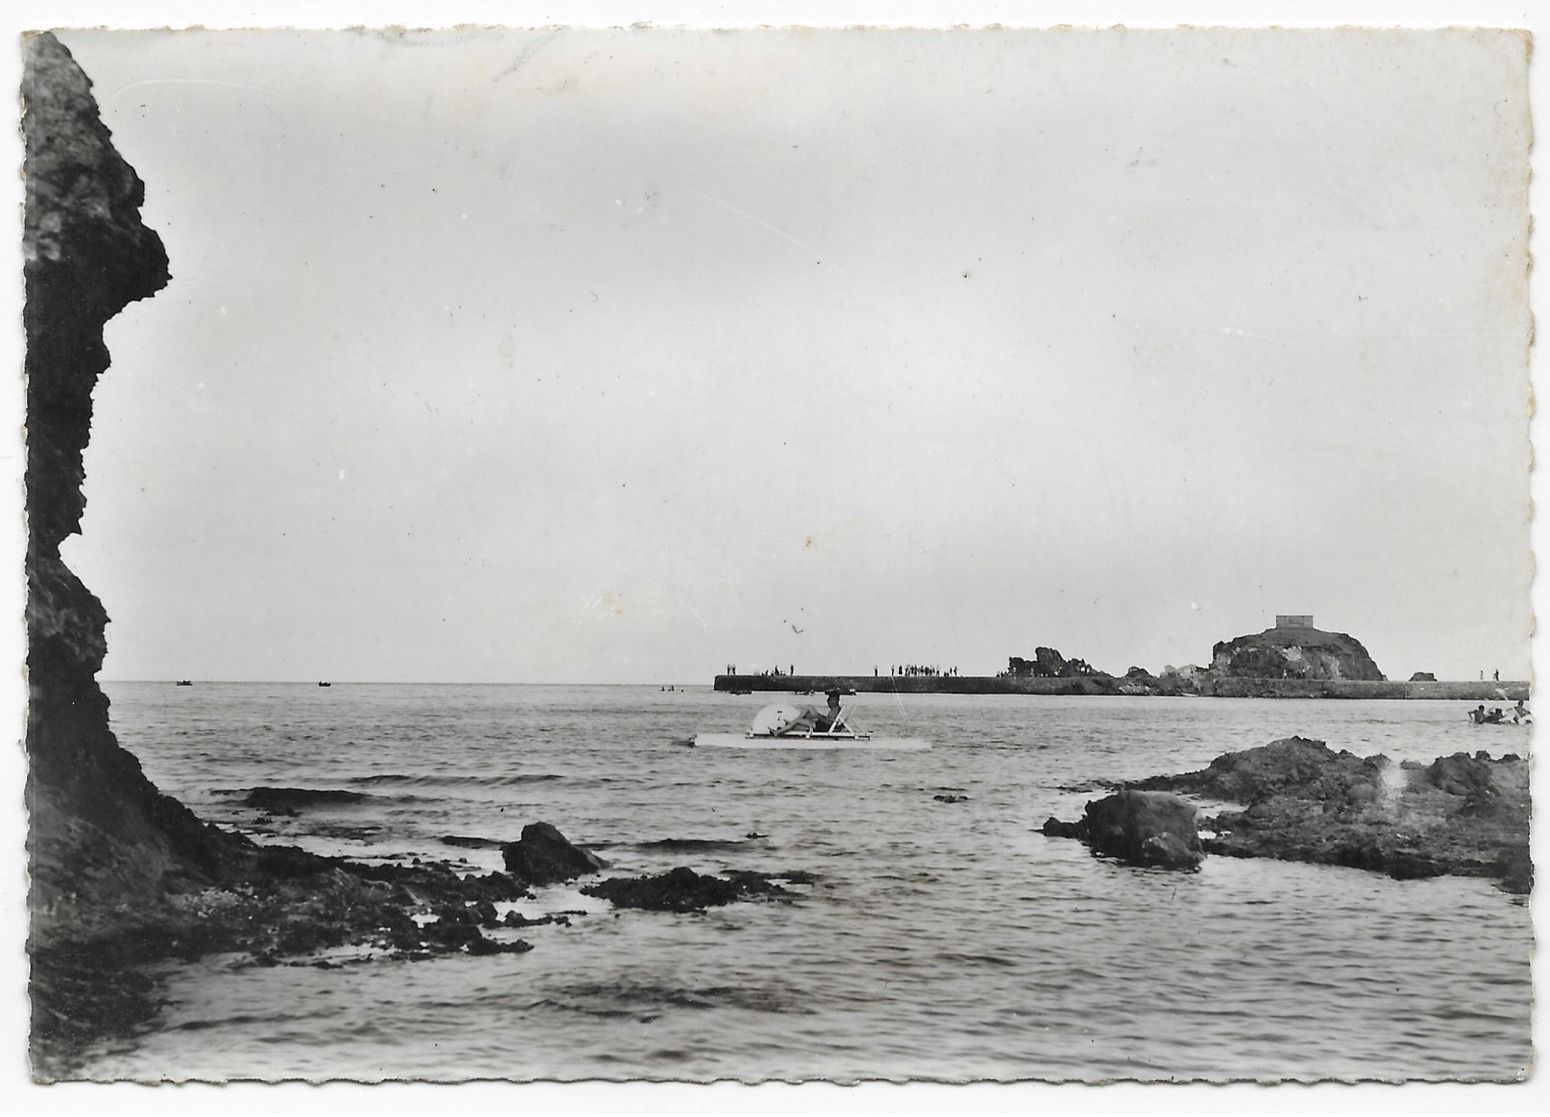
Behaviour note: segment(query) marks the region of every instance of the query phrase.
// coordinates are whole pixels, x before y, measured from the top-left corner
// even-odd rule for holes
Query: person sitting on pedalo
[[[806,732],[819,733],[830,733],[841,723],[840,696],[839,690],[829,690],[827,697],[827,715],[810,706],[781,731],[781,735],[797,734]]]

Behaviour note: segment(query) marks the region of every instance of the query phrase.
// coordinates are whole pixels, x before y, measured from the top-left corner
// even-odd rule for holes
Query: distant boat
[[[182,687],[189,687],[193,685],[192,681],[187,679],[178,680],[175,685]]]
[[[331,687],[331,682],[327,681],[319,681],[317,685],[320,687]]]

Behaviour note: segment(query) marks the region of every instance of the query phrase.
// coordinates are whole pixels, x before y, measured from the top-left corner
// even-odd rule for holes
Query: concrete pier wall
[[[714,690],[724,692],[822,693],[833,688],[860,693],[926,694],[931,693],[1051,695],[1196,695],[1221,697],[1442,700],[1505,704],[1530,698],[1530,685],[1524,681],[1491,682],[1459,681],[1426,682],[1228,678],[1201,680],[1198,686],[1177,679],[1140,680],[1102,675],[1071,677],[805,675],[722,675],[715,676]]]

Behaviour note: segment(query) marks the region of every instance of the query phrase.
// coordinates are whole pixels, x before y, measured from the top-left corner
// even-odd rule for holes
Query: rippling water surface
[[[695,688],[228,684],[108,684],[115,730],[157,784],[208,819],[267,840],[365,859],[433,858],[498,869],[499,851],[448,844],[446,837],[515,840],[525,823],[548,820],[626,875],[675,867],[804,870],[818,879],[791,903],[741,903],[700,915],[618,911],[561,886],[519,906],[525,914],[585,909],[572,923],[496,933],[532,942],[529,954],[233,970],[230,956],[169,968],[163,1027],[98,1053],[85,1072],[96,1077],[851,1079],[884,1078],[1518,1078],[1530,1062],[1530,909],[1481,880],[1396,881],[1356,870],[1211,857],[1196,875],[1128,869],[1036,832],[1047,816],[1079,817],[1089,781],[1197,769],[1219,754],[1300,732],[1356,753],[1425,760],[1460,750],[1527,753],[1527,730],[1467,726],[1460,705],[1444,703],[864,695],[852,701],[865,728],[931,740],[923,752],[754,752],[684,748],[695,731],[741,731],[764,700]],[[367,797],[267,820],[240,801],[256,785],[351,790]]]

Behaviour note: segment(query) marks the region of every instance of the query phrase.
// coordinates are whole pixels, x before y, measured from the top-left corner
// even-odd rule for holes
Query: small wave
[[[555,995],[537,1003],[546,1007],[554,1007],[594,1015],[635,1015],[643,1009],[666,1007],[709,1009],[728,1007],[771,1013],[808,1012],[771,991],[743,986],[715,986],[692,988],[641,983],[632,985],[578,984],[555,991]]]
[[[199,1018],[170,1025],[168,1030],[183,1031],[200,1031],[218,1027],[249,1025],[268,1025],[307,1020],[311,1018],[306,1014],[289,1013],[257,1014],[245,1013],[217,1019]]]
[[[646,1056],[648,1060],[662,1062],[687,1062],[696,1056],[687,1050],[675,1048],[664,1048],[649,1052]]]
[[[1019,964],[1017,960],[989,954],[972,954],[949,952],[944,952],[938,956],[942,961],[980,965],[989,965],[1001,967],[1014,967]]]
[[[343,782],[359,786],[403,785],[425,787],[462,786],[512,786],[530,783],[558,781],[565,778],[557,774],[544,773],[498,775],[494,776],[461,774],[457,775],[391,773],[347,778]]]
[[[626,1009],[589,1007],[583,1005],[566,1003],[555,999],[545,998],[532,1002],[528,1006],[528,1010],[544,1008],[567,1010],[598,1018],[615,1018],[635,1015],[634,1011]]]

